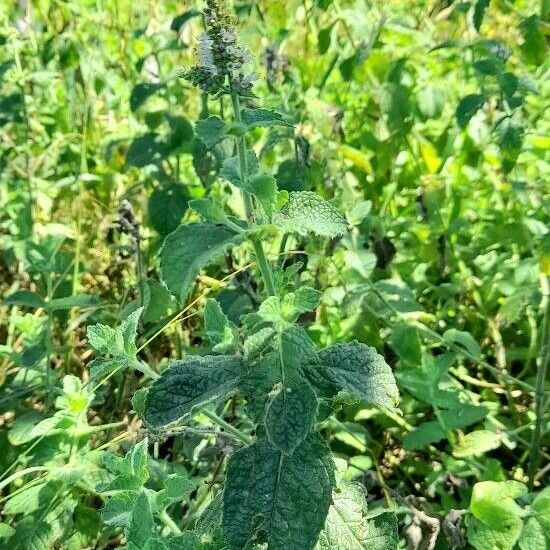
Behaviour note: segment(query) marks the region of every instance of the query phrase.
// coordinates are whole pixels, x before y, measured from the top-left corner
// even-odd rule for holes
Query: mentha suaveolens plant
[[[234,119],[229,122],[212,115],[197,122],[195,132],[209,150],[223,141],[233,143],[234,156],[225,159],[218,176],[240,192],[246,219],[236,219],[214,194],[190,203],[203,221],[182,225],[166,237],[161,253],[161,272],[164,283],[180,301],[185,301],[199,270],[231,248],[251,245],[261,275],[264,298],[256,312],[245,316],[240,327],[231,324],[216,301],[208,299],[204,314],[206,332],[212,342],[212,355],[187,357],[171,365],[149,388],[143,416],[150,430],[157,431],[180,422],[201,410],[216,419],[211,407],[224,403],[231,397],[243,404],[253,427],[247,435],[239,431],[242,447],[231,455],[227,463],[224,487],[208,511],[209,521],[217,524],[201,535],[204,548],[288,550],[378,548],[396,548],[395,517],[387,512],[367,522],[364,488],[341,480],[330,450],[315,427],[331,412],[331,403],[349,397],[392,409],[396,406],[398,393],[390,367],[374,349],[356,341],[317,350],[304,328],[295,322],[301,314],[316,309],[321,292],[308,286],[294,286],[295,268],[275,268],[266,256],[263,243],[267,235],[283,239],[285,234],[314,235],[331,238],[347,234],[347,223],[332,205],[313,192],[279,192],[274,176],[262,170],[256,152],[247,146],[247,132],[259,126],[288,125],[281,113],[272,110],[241,107],[241,99],[250,97],[254,73],[248,70],[252,55],[239,43],[234,20],[223,0],[207,0],[204,14],[206,30],[199,40],[197,65],[187,72],[187,78],[209,94],[230,96]],[[214,531],[222,533],[217,542],[211,535]]]

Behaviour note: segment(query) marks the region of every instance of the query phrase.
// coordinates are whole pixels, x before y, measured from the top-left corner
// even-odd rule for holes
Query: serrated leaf
[[[317,415],[318,405],[316,394],[308,382],[302,377],[295,374],[291,376],[287,374],[281,383],[275,386],[271,392],[265,415],[265,424],[267,436],[274,447],[286,454],[292,453],[311,431]]]
[[[276,206],[277,192],[277,184],[275,178],[268,174],[258,174],[249,179],[249,189],[259,200],[267,216],[271,216],[273,213]]]
[[[289,199],[285,206],[273,218],[274,223],[282,227],[284,231],[302,234],[306,234],[310,232],[321,236],[330,237],[334,237],[345,234],[348,229],[346,221],[339,213],[334,206],[323,199],[314,192],[304,191],[289,193]]]
[[[242,179],[241,174],[238,155],[225,159],[220,170],[219,175],[237,187],[243,189],[250,191],[250,187],[249,182]],[[246,159],[248,176],[250,177],[257,173],[259,168],[259,162],[253,150],[246,150]]]
[[[213,345],[213,351],[221,353],[226,352],[235,347],[235,338],[233,330],[227,317],[216,300],[212,299],[208,299],[205,306],[204,313],[204,326],[208,339]]]
[[[256,127],[261,127],[277,125],[290,126],[283,118],[281,114],[275,111],[261,108],[255,109],[243,108],[241,111],[242,120],[248,129]]]
[[[272,448],[265,438],[258,439],[254,444],[235,453],[229,460],[224,491],[222,529],[230,550],[243,550],[249,541],[257,537],[258,542],[267,544],[267,550],[286,550],[290,549],[311,550],[315,545],[326,518],[331,501],[333,476],[330,452],[318,435],[312,434],[289,456]]]
[[[399,545],[398,526],[397,518],[395,514],[391,512],[385,512],[370,519],[367,524],[367,543],[365,547],[366,550],[397,550]]]
[[[173,364],[153,383],[146,398],[145,419],[153,427],[158,428],[190,415],[195,408],[211,402],[226,398],[237,389],[237,381],[243,367],[241,358],[234,356],[191,356]]]
[[[377,353],[375,349],[359,342],[352,342],[344,344],[337,344],[320,351],[317,356],[320,364],[310,365],[308,370],[313,372],[313,378],[320,376],[337,390],[362,400],[393,410],[398,402],[399,394],[391,368],[387,364],[382,356]]]
[[[242,242],[242,236],[225,227],[208,222],[202,222],[188,225],[183,225],[167,236],[160,253],[161,271],[162,279],[170,291],[183,302],[186,298],[196,277],[201,269],[207,265],[217,256],[221,255],[230,247]]]
[[[217,223],[222,222],[226,217],[223,205],[220,201],[212,197],[196,199],[189,201],[189,207],[196,211],[206,221]]]
[[[470,120],[485,103],[485,96],[481,94],[469,94],[461,99],[456,110],[456,116],[458,124],[461,128],[465,128]]]
[[[320,535],[316,550],[367,550],[367,521],[366,517],[367,505],[365,488],[357,483],[344,481],[339,483],[338,490],[333,491],[333,501],[330,507],[324,528]]]
[[[101,518],[104,523],[111,526],[124,527],[128,526],[131,521],[133,509],[139,493],[136,491],[132,490],[130,491],[121,491],[112,496],[107,502],[103,508],[101,514]]]
[[[207,118],[197,121],[195,128],[195,133],[208,149],[212,149],[215,145],[224,139],[226,135],[225,124],[223,120],[216,116],[211,116]]]
[[[128,527],[126,535],[128,546],[128,550],[140,550],[144,548],[149,540],[153,537],[154,529],[154,522],[152,508],[152,504],[149,495],[146,491],[141,491],[136,500],[132,512],[130,523]]]

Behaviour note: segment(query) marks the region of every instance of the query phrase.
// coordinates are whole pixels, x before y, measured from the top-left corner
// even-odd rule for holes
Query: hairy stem
[[[544,386],[550,358],[550,328],[549,324],[550,320],[550,277],[546,276],[541,278],[544,310],[544,315],[541,330],[542,338],[540,352],[540,362],[537,372],[535,388],[535,400],[534,404],[535,412],[535,425],[530,444],[529,466],[528,470],[529,488],[533,488],[534,483],[540,459],[540,445],[543,429],[544,407]]]
[[[256,258],[260,269],[267,293],[270,295],[275,295],[275,288],[271,266],[268,261],[260,239],[253,235],[250,239],[253,246]],[[246,153],[246,143],[244,134],[236,137],[237,154],[239,162],[239,168],[242,181],[247,181],[248,177],[248,171]],[[242,121],[239,97],[237,92],[231,85],[231,98],[234,115],[234,119],[237,125],[242,125]],[[251,194],[244,189],[241,191],[244,205],[246,218],[249,223],[253,223],[253,203]]]

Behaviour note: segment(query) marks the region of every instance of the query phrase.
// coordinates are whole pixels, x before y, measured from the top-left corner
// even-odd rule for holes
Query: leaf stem
[[[26,475],[30,473],[36,472],[40,472],[49,471],[50,468],[42,466],[34,466],[21,470],[17,471],[13,474],[0,482],[0,490],[7,486],[17,479]]]
[[[201,411],[204,415],[222,428],[228,433],[234,436],[238,440],[247,445],[249,445],[252,443],[252,439],[248,436],[224,420],[213,412],[212,412],[205,409]]]
[[[253,246],[255,255],[257,259],[268,296],[276,294],[272,270],[267,258],[260,239],[256,236],[250,236],[250,240]],[[246,142],[244,134],[236,136],[236,143],[240,174],[242,181],[248,181],[248,172],[246,152]],[[238,126],[242,126],[242,121],[239,97],[231,82],[231,76],[229,76],[231,101],[233,109],[235,122]],[[243,200],[246,218],[250,225],[253,223],[253,202],[251,194],[246,190],[242,188],[241,192]]]
[[[537,372],[535,387],[535,399],[534,403],[535,415],[535,424],[531,440],[530,447],[528,475],[530,489],[533,489],[536,474],[540,458],[540,446],[543,429],[544,407],[544,387],[550,359],[550,277],[544,275],[541,280],[544,310],[544,315],[541,330],[542,339],[540,351],[540,363]]]

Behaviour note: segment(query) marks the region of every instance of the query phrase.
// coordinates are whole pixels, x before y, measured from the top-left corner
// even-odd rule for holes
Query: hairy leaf
[[[318,353],[319,364],[310,365],[308,369],[313,375],[313,379],[319,377],[337,390],[371,403],[391,409],[395,408],[399,398],[398,391],[391,368],[387,364],[382,356],[377,353],[375,349],[359,342],[353,342],[344,344],[338,344],[323,350]]]
[[[347,223],[334,206],[323,199],[315,193],[307,191],[300,192],[291,192],[289,195],[289,202],[274,217],[274,223],[282,227],[285,231],[306,234],[310,232],[321,236],[330,237],[334,237],[345,234],[347,230]]]
[[[197,136],[205,145],[209,149],[213,148],[218,143],[225,138],[225,124],[223,120],[216,116],[211,116],[209,117],[198,121],[195,126],[195,132]]]
[[[191,414],[195,408],[213,401],[227,398],[237,387],[237,380],[242,368],[242,360],[235,356],[190,356],[171,365],[151,387],[146,398],[145,419],[152,426],[156,428],[164,426]]]
[[[164,242],[161,252],[161,272],[162,278],[169,290],[183,302],[186,298],[195,279],[200,269],[209,264],[216,256],[221,254],[230,247],[240,243],[243,239],[240,235],[226,227],[207,222],[183,225],[167,236]]]
[[[312,433],[290,456],[274,450],[265,438],[258,439],[254,444],[235,453],[230,459],[227,470],[223,509],[222,528],[230,550],[243,550],[249,541],[255,539],[260,543],[267,543],[267,550],[287,550],[292,549],[311,550],[315,545],[326,518],[331,501],[333,476],[330,452],[318,435]]]

